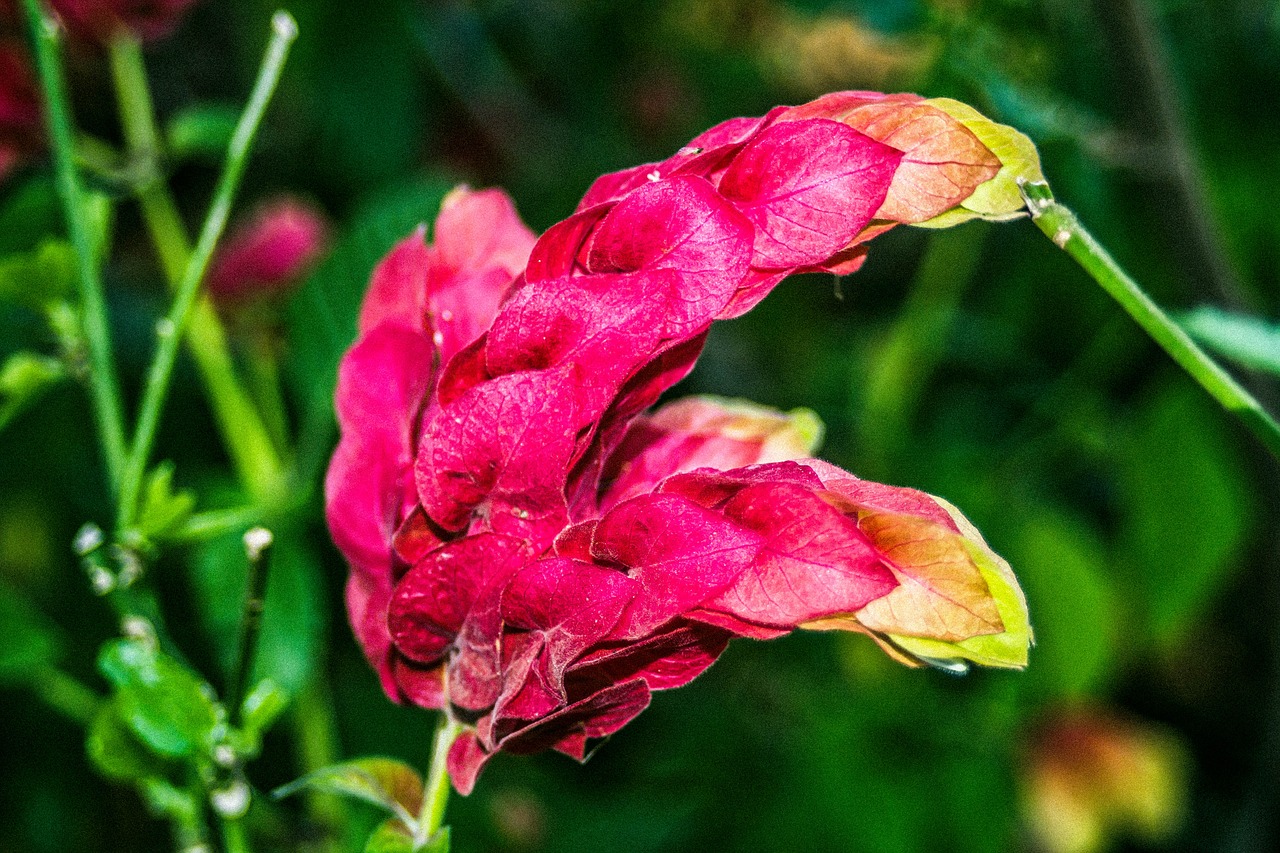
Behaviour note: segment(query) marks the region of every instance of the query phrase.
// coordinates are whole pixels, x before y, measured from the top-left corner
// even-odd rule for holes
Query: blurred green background
[[[1038,640],[1026,673],[975,672],[963,678],[899,667],[860,637],[798,634],[769,644],[738,641],[703,678],[656,701],[581,767],[558,755],[496,758],[471,797],[449,803],[455,851],[961,851],[1147,849],[1257,851],[1280,848],[1280,512],[1275,462],[1137,330],[1087,277],[1025,221],[933,232],[900,228],[875,243],[866,267],[852,278],[795,277],[745,318],[717,326],[695,374],[679,388],[815,409],[829,426],[823,456],[862,476],[938,493],[963,509],[1022,579]],[[1280,146],[1280,5],[1264,0],[651,0],[364,0],[291,0],[302,32],[247,176],[242,205],[284,190],[317,202],[336,224],[332,251],[276,317],[302,464],[317,488],[305,519],[281,533],[261,664],[331,717],[291,716],[273,731],[249,778],[262,791],[295,778],[305,755],[396,755],[425,768],[435,718],[388,703],[352,640],[340,606],[345,567],[322,526],[318,482],[332,442],[332,367],[354,334],[354,313],[373,262],[399,237],[432,216],[453,183],[506,186],[535,231],[565,217],[596,174],[665,156],[712,123],[850,87],[957,97],[1033,137],[1056,192],[1162,304],[1180,310],[1206,303],[1280,316],[1280,218],[1274,211]],[[112,518],[84,392],[65,384],[0,432],[0,574],[6,608],[0,638],[0,850],[167,850],[168,833],[131,790],[102,781],[85,758],[83,731],[37,700],[9,626],[44,623],[45,655],[96,689],[95,649],[115,631],[109,611],[92,596],[69,544],[82,522]],[[204,0],[175,35],[146,54],[161,117],[174,118],[196,105],[240,103],[252,80],[274,5],[263,0]],[[151,572],[180,646],[214,684],[225,684],[244,572],[234,539],[167,555]],[[159,271],[131,204],[120,204],[107,288],[128,397],[135,401],[155,321],[166,305]],[[175,461],[177,483],[208,497],[235,490],[192,367],[182,363],[155,457]],[[0,185],[0,249],[27,249],[60,223],[40,161]],[[118,139],[108,73],[99,53],[83,47],[69,56],[78,121],[96,136]],[[269,849],[318,849],[296,802],[286,801],[257,817]],[[172,178],[189,221],[199,221],[217,170],[197,157],[174,164]],[[0,305],[0,354],[48,344],[29,312]],[[1264,374],[1242,374],[1273,410],[1280,394]]]

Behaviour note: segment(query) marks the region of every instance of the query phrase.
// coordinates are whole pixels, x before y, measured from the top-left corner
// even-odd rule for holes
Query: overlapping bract
[[[925,222],[956,207],[999,173],[1003,162],[956,118],[916,96],[841,93],[755,119],[734,119],[707,131],[669,160],[605,176],[592,185],[575,214],[534,240],[501,193],[459,191],[446,200],[429,247],[420,232],[397,246],[376,270],[360,319],[360,337],[341,367],[336,403],[343,434],[326,482],[328,523],[353,569],[346,596],[355,631],[391,697],[449,711],[473,724],[450,752],[450,776],[465,793],[491,754],[553,748],[581,758],[588,739],[614,732],[647,705],[651,690],[682,686],[711,664],[733,636],[773,638],[799,627],[862,630],[901,659],[1022,666],[1030,636],[1022,594],[1007,567],[954,508],[921,492],[869,483],[808,456],[818,435],[813,418],[703,397],[642,414],[693,366],[711,322],[746,312],[785,276],[801,270],[855,270],[866,239],[897,224]]]

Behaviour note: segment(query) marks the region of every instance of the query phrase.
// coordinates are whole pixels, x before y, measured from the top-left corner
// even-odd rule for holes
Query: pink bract
[[[733,119],[703,134],[671,159],[600,178],[574,215],[535,240],[501,192],[458,190],[445,201],[430,245],[419,232],[398,245],[377,268],[360,317],[359,338],[341,366],[336,401],[342,436],[326,479],[327,521],[352,570],[346,596],[354,631],[392,699],[444,710],[470,722],[448,756],[452,782],[465,794],[493,753],[554,749],[581,758],[589,739],[613,733],[647,706],[652,691],[684,685],[711,664],[734,636],[772,638],[802,626],[868,632],[899,658],[910,661],[954,655],[997,665],[1022,665],[1018,650],[965,647],[1025,625],[1025,606],[1008,570],[950,505],[919,492],[866,482],[809,456],[817,429],[751,404],[702,398],[643,413],[692,368],[711,323],[746,311],[791,272],[856,267],[866,236],[957,203],[994,175],[999,163],[962,125],[914,97],[844,92],[800,108],[777,108],[762,119]]]

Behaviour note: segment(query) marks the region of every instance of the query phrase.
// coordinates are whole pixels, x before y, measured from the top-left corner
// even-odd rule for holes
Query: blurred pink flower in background
[[[0,39],[0,181],[4,178],[40,146],[42,137],[42,120],[38,91],[25,51],[16,39]]]
[[[291,196],[281,196],[266,201],[233,228],[212,261],[206,280],[209,293],[218,303],[226,305],[279,294],[299,282],[324,251],[329,241],[329,226],[323,214],[313,206]]]

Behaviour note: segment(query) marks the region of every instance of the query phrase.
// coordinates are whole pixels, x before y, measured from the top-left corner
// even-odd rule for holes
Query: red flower
[[[0,39],[0,181],[40,146],[42,137],[42,121],[39,95],[24,51],[16,40]]]
[[[225,304],[279,292],[297,282],[323,251],[328,241],[328,226],[322,214],[313,207],[293,198],[285,196],[273,199],[259,206],[249,219],[236,227],[221,246],[210,267],[207,277],[207,286],[214,299]]]
[[[431,247],[417,234],[399,245],[375,271],[356,344],[343,361],[336,398],[343,435],[325,482],[329,525],[353,569],[347,599],[355,631],[391,696],[474,720],[448,756],[453,784],[466,793],[491,754],[553,748],[581,758],[588,739],[614,732],[647,706],[651,690],[681,686],[710,665],[734,635],[770,639],[800,627],[868,632],[899,658],[1022,666],[1030,637],[1023,600],[1011,573],[952,506],[922,493],[867,482],[807,456],[810,448],[794,418],[702,400],[641,414],[691,369],[713,321],[744,313],[791,272],[856,269],[869,235],[948,212],[997,174],[1002,162],[959,121],[917,97],[844,93],[754,119],[733,119],[703,134],[669,160],[605,176],[591,187],[576,213],[534,241],[503,194],[459,192],[445,202]]]

